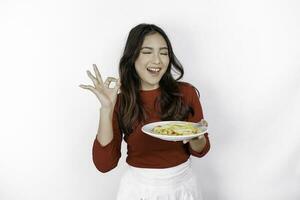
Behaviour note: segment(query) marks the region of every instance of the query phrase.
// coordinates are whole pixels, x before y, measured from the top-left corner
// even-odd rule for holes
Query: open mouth
[[[158,74],[160,72],[161,68],[155,67],[148,67],[147,70],[148,71],[152,74]]]

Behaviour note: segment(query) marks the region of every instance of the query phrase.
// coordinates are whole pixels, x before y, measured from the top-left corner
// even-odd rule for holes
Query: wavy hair
[[[170,61],[167,69],[165,73],[162,77],[159,83],[161,95],[156,98],[155,106],[158,106],[161,120],[185,120],[188,116],[190,112],[194,115],[194,109],[184,104],[182,97],[182,95],[179,90],[179,80],[184,76],[184,70],[174,53],[169,39],[165,32],[159,27],[153,24],[148,24],[142,23],[131,29],[128,36],[123,54],[119,63],[119,73],[121,81],[118,115],[118,119],[121,131],[126,135],[131,133],[136,125],[141,122],[143,122],[147,119],[147,115],[142,105],[141,99],[139,94],[141,86],[141,81],[135,69],[135,62],[139,55],[145,36],[147,36],[158,32],[165,40],[167,44]],[[179,75],[175,80],[171,72],[172,70]]]

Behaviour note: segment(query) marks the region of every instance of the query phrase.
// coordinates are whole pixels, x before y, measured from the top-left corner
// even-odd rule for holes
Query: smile
[[[152,67],[148,67],[147,69],[148,71],[156,73],[160,71],[161,69],[162,68]]]

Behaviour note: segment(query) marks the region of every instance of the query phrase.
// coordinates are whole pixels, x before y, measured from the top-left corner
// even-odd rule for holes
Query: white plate
[[[198,123],[182,121],[158,121],[160,122],[155,122],[144,125],[141,130],[145,133],[153,137],[168,141],[179,141],[188,140],[199,136],[205,134],[208,130],[206,126],[202,126]],[[170,123],[184,123],[193,125],[199,128],[200,128],[200,132],[195,134],[189,135],[163,135],[155,133],[154,133],[152,129],[157,126],[159,125],[163,125],[168,124]]]

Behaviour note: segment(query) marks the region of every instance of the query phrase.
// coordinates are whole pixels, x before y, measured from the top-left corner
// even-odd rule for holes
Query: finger
[[[207,121],[203,119],[203,122],[201,122],[205,125],[203,126],[208,126],[208,122]]]
[[[204,138],[204,135],[201,135],[197,138],[200,139]]]
[[[90,90],[94,91],[95,89],[95,88],[89,85],[81,85],[83,84],[79,85],[80,88],[81,86],[81,88]]]
[[[199,122],[198,123],[202,126],[206,126],[207,127],[208,125],[207,121],[203,119]]]
[[[119,88],[121,85],[121,81],[119,77],[117,80],[116,86],[117,85]]]
[[[117,82],[117,79],[113,77],[109,77],[105,80],[104,84],[108,89],[110,84],[112,82]]]
[[[92,86],[88,85],[80,85],[81,88],[89,90],[93,93],[98,97],[99,95],[98,91],[96,90],[97,89]]]
[[[87,70],[87,73],[90,78],[93,82],[94,86],[98,85],[99,83],[97,79],[95,79],[97,78],[93,76],[89,70]]]
[[[120,88],[121,84],[120,78],[118,78],[116,82],[115,89],[118,90]]]
[[[183,144],[185,144],[190,141],[186,140],[183,140]]]
[[[121,83],[120,78],[119,78],[116,84],[115,89],[118,94],[120,91]]]
[[[105,83],[104,81],[104,86],[108,88],[109,88],[110,82],[111,82],[109,78],[106,78]]]
[[[100,73],[96,65],[97,64],[93,64],[93,66],[96,76],[97,79],[100,84],[103,84],[103,81]]]

